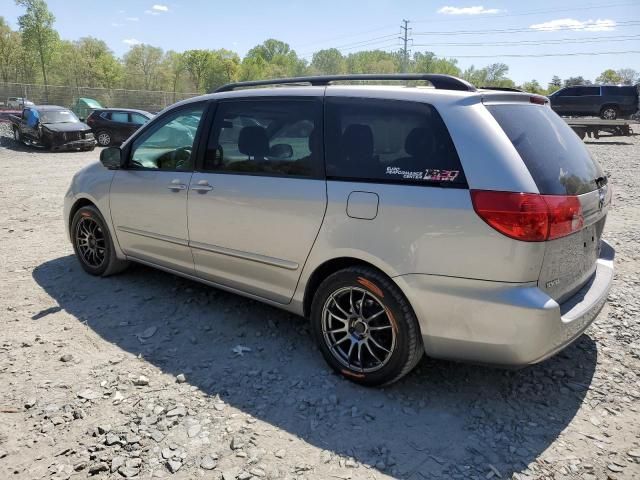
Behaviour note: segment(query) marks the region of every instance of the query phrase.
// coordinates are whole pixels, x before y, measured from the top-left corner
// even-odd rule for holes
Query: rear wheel
[[[615,120],[618,116],[618,111],[617,107],[610,105],[611,106],[606,106],[602,108],[601,113],[600,115],[602,119],[607,120]]]
[[[398,287],[387,277],[374,269],[365,267],[353,267],[336,272],[323,281],[312,300],[311,318],[314,334],[325,359],[334,370],[357,383],[370,386],[390,384],[407,374],[419,361],[423,353],[423,349],[418,322],[410,305]]]
[[[105,147],[110,145],[112,141],[112,138],[109,132],[105,131],[100,131],[97,135],[97,140],[98,144]]]
[[[99,276],[107,276],[123,270],[128,266],[128,262],[119,260],[116,255],[112,238],[104,220],[98,210],[92,206],[87,206],[79,209],[74,215],[71,227],[71,231],[74,251],[83,269],[92,275]]]

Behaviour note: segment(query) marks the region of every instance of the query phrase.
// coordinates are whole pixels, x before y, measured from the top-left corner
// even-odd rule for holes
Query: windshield
[[[45,124],[50,123],[78,123],[79,120],[74,113],[69,110],[55,110],[49,111],[40,112],[41,123]]]
[[[591,156],[580,139],[564,120],[549,108],[526,104],[499,104],[486,107],[507,135],[528,169],[541,194],[556,195],[578,195],[598,189],[600,182],[604,175],[599,165]]]

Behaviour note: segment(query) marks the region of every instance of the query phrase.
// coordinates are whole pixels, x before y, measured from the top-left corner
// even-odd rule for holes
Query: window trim
[[[460,164],[460,168],[465,180],[464,183],[459,183],[428,180],[395,179],[393,178],[385,179],[376,179],[364,177],[345,177],[337,175],[331,175],[327,174],[326,148],[322,149],[325,156],[325,177],[327,181],[334,181],[360,183],[388,185],[394,185],[413,186],[435,188],[460,189],[468,190],[469,186],[460,157],[448,127],[437,108],[433,105],[427,102],[421,101],[387,98],[352,96],[341,95],[335,96],[325,97],[323,116],[324,118],[323,127],[326,123],[328,118],[327,109],[331,100],[341,100],[345,99],[356,100],[367,100],[368,105],[376,101],[385,103],[389,102],[406,104],[434,109],[449,135],[453,148]],[[323,148],[326,147],[327,140],[324,134],[328,129],[323,128]]]
[[[211,101],[203,101],[191,102],[175,108],[171,108],[167,110],[160,115],[155,117],[143,125],[128,141],[126,147],[122,150],[122,154],[126,159],[122,168],[123,170],[138,171],[168,172],[185,173],[194,172],[201,152],[201,140],[202,134],[206,127],[207,114],[211,109]],[[190,110],[198,106],[202,106],[203,111],[193,144],[192,156],[194,159],[192,168],[187,170],[171,169],[158,169],[143,167],[133,167],[130,165],[133,147],[137,140],[145,136],[149,136],[156,132],[160,127],[156,127],[157,123],[162,123],[168,117],[186,110]],[[167,125],[164,122],[162,126]]]
[[[259,177],[284,178],[306,180],[326,180],[326,174],[325,149],[324,134],[324,96],[317,95],[301,96],[288,95],[284,96],[270,96],[263,96],[230,97],[214,100],[210,109],[208,123],[206,126],[206,135],[203,131],[200,147],[200,155],[194,169],[195,173],[206,174],[252,176]],[[320,107],[319,124],[314,128],[320,128],[321,146],[321,150],[318,161],[320,163],[317,174],[309,176],[282,174],[271,172],[241,172],[214,170],[204,170],[205,157],[208,149],[208,144],[214,128],[219,105],[226,103],[234,103],[243,102],[252,103],[265,101],[286,102],[286,101],[307,102],[315,102],[320,103]]]

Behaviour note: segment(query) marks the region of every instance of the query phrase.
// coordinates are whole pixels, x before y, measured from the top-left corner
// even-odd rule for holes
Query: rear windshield
[[[596,180],[602,178],[604,175],[599,165],[590,155],[582,141],[568,125],[555,113],[550,108],[526,104],[503,104],[499,105],[486,105],[488,109],[509,138],[527,167],[541,194],[560,195],[578,195],[595,190],[599,187]]]

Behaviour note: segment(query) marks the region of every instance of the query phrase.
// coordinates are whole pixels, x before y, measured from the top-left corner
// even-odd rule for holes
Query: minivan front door
[[[316,96],[293,100],[269,97],[240,101],[221,101],[218,106],[208,142],[203,167],[192,176],[189,192],[188,210],[190,241],[197,275],[209,281],[280,303],[288,303],[292,297],[302,269],[320,228],[326,207],[326,184],[322,177],[322,97]]]
[[[193,258],[188,244],[187,211],[187,199],[188,187],[193,173],[194,151],[204,104],[192,104],[163,116],[132,142],[126,168],[116,171],[110,190],[111,213],[117,239],[124,253],[130,257],[190,274],[194,273]]]

